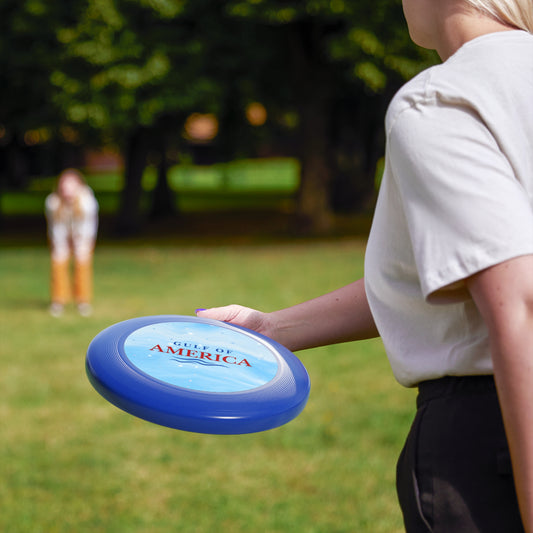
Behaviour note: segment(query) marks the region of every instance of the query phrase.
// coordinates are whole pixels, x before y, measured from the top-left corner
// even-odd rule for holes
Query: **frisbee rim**
[[[300,414],[307,402],[310,390],[309,374],[300,360],[284,346],[261,334],[240,326],[205,318],[180,315],[152,315],[125,320],[109,326],[96,335],[89,345],[86,358],[86,372],[89,380],[98,393],[115,406],[139,418],[161,425],[186,431],[215,434],[240,434],[268,430],[285,424]],[[131,334],[146,326],[170,322],[188,322],[208,324],[248,336],[265,347],[276,358],[278,365],[276,373],[270,380],[256,387],[232,392],[218,392],[190,389],[166,382],[145,372],[134,364],[125,352],[124,343]],[[285,390],[289,380],[294,389],[289,396]]]

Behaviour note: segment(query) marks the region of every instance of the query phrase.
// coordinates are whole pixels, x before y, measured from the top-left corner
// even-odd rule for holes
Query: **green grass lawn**
[[[0,388],[3,396],[0,405],[1,442],[0,447],[0,531],[15,533],[126,533],[213,532],[398,533],[403,530],[394,488],[394,466],[414,410],[414,393],[395,383],[379,340],[315,349],[297,354],[308,368],[312,384],[309,402],[301,415],[283,427],[262,433],[238,436],[199,435],[160,427],[130,416],[103,400],[92,388],[85,375],[84,358],[89,341],[103,328],[127,318],[156,314],[193,314],[195,308],[236,302],[268,310],[296,303],[349,282],[361,275],[364,241],[351,240],[234,246],[98,245],[95,262],[95,312],[91,318],[81,318],[71,309],[58,320],[48,315],[48,254],[44,244],[0,249]]]

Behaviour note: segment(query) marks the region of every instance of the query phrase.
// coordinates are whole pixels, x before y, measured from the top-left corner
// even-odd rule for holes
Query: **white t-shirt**
[[[522,31],[510,31],[486,35],[468,42],[443,64],[428,69],[406,84],[391,101],[386,120],[387,142],[385,171],[376,208],[365,260],[365,283],[370,306],[397,380],[407,386],[446,375],[492,374],[486,326],[462,281],[470,275],[511,258],[533,253],[533,35]]]
[[[96,237],[98,225],[98,204],[93,192],[89,187],[84,187],[72,206],[62,205],[60,197],[54,192],[47,196],[45,203],[45,210],[48,227],[48,236],[52,251],[52,255],[55,260],[62,261],[68,259],[72,252],[77,259],[84,260],[91,256]]]

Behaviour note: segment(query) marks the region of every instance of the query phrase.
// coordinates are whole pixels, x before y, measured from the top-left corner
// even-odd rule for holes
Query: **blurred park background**
[[[0,531],[13,533],[62,532],[231,532],[397,533],[403,530],[394,492],[394,465],[413,412],[413,395],[393,381],[380,340],[316,349],[301,355],[313,382],[309,404],[299,418],[282,428],[256,435],[221,437],[186,434],[141,422],[107,404],[91,388],[83,372],[86,346],[100,330],[120,320],[151,314],[193,314],[195,308],[236,302],[271,311],[307,299],[352,281],[363,273],[363,256],[384,154],[383,118],[391,97],[406,80],[437,61],[435,55],[411,45],[399,0],[69,0],[2,0],[0,7],[0,426]],[[94,316],[85,319],[72,312],[56,320],[47,314],[49,265],[44,218],[44,200],[64,167],[77,167],[85,174],[100,204],[100,229],[95,258]]]
[[[0,215],[5,219],[31,209],[41,211],[42,194],[51,188],[50,178],[66,167],[78,167],[90,175],[99,197],[115,191],[119,197],[104,203],[104,211],[114,214],[113,230],[121,236],[141,232],[152,219],[174,217],[181,211],[217,208],[215,203],[188,205],[187,195],[226,197],[219,207],[233,208],[226,196],[245,187],[249,202],[254,191],[266,198],[265,208],[279,208],[291,214],[291,229],[301,233],[323,233],[335,230],[335,214],[367,213],[372,207],[384,149],[383,117],[390,98],[403,82],[435,61],[435,55],[410,44],[399,0],[281,0],[73,0],[66,3],[37,0],[4,0],[0,7]],[[260,166],[252,171],[251,162]]]

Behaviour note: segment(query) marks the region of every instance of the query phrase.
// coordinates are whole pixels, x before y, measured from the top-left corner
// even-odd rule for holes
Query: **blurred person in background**
[[[79,312],[83,316],[89,316],[92,312],[93,256],[98,224],[98,204],[92,190],[86,183],[81,173],[74,169],[67,169],[60,174],[55,191],[46,198],[45,207],[51,256],[51,273],[50,284],[51,298],[50,313],[57,317],[63,313],[65,305],[73,298]],[[71,281],[71,258],[74,262],[73,275],[73,285]]]

